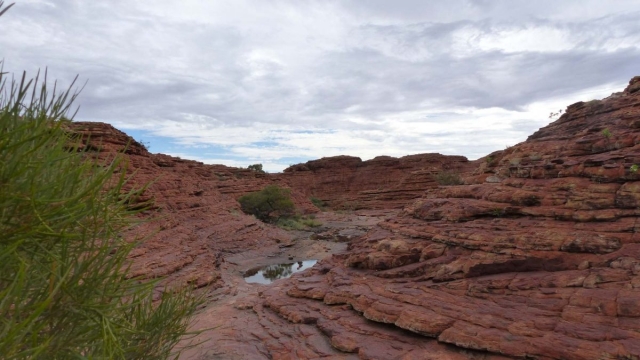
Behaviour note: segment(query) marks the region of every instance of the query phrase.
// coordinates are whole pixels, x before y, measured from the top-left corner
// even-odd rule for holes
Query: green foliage
[[[601,133],[605,138],[610,139],[612,136],[612,134],[608,128],[605,128]]]
[[[310,200],[316,207],[320,209],[324,209],[326,205],[325,202],[320,199],[315,197],[311,197]]]
[[[440,185],[447,186],[456,185],[460,185],[464,184],[464,182],[460,175],[454,172],[447,171],[443,171],[433,176],[433,179]]]
[[[293,216],[293,217],[282,218],[277,221],[276,225],[281,228],[285,230],[308,230],[309,228],[313,228],[318,227],[322,225],[322,223],[312,218],[302,217]]]
[[[491,156],[487,156],[485,159],[486,163],[490,165],[494,162],[495,159]]]
[[[304,218],[299,221],[304,225],[304,226],[313,228],[318,227],[319,227],[323,224],[319,221],[311,218]]]
[[[270,185],[259,191],[247,194],[238,199],[243,212],[253,215],[260,220],[266,222],[276,222],[279,218],[292,216],[295,212],[295,208],[290,196],[290,190],[278,187],[277,185]]]
[[[248,166],[248,169],[251,170],[261,173],[265,173],[265,171],[263,169],[263,165],[261,164],[253,164]]]
[[[68,91],[60,93],[47,87],[46,80],[39,84],[38,79],[28,80],[24,74],[19,82],[9,81],[0,73],[0,234],[0,357],[10,359],[163,359],[176,355],[173,348],[186,332],[187,325],[201,299],[193,296],[188,289],[164,292],[156,302],[152,301],[157,281],[141,281],[130,278],[127,257],[137,243],[123,240],[120,235],[132,225],[129,204],[138,193],[123,191],[126,181],[124,158],[116,157],[107,162],[94,160],[88,154],[79,151],[80,139],[71,135],[65,130],[70,107],[77,94]]]
[[[637,173],[638,169],[639,171],[639,166],[637,164],[633,164],[630,168],[630,172],[633,173]]]

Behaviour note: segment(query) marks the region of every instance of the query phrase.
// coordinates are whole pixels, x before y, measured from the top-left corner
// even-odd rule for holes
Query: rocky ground
[[[488,156],[465,180],[466,184],[427,189],[422,198],[407,205],[398,216],[381,222],[365,235],[352,241],[345,254],[331,257],[308,272],[261,293],[262,302],[254,310],[275,313],[295,324],[308,324],[323,333],[336,348],[364,359],[402,359],[471,357],[475,356],[550,359],[636,359],[640,357],[640,241],[637,236],[638,226],[640,143],[640,78],[636,78],[626,90],[601,101],[573,104],[558,121],[532,135],[526,142]],[[367,329],[374,324],[386,324],[403,345],[392,342],[388,334]],[[434,358],[432,344],[453,346],[441,349]],[[482,355],[463,352],[462,348],[483,351]],[[421,337],[415,344],[411,333]]]
[[[560,359],[640,359],[640,240],[637,236],[640,204],[640,77],[635,77],[626,89],[605,99],[572,104],[559,119],[530,136],[527,141],[472,162],[461,157],[424,154],[398,158],[381,157],[367,161],[345,156],[322,159],[293,166],[281,174],[262,174],[243,169],[207,165],[147,152],[135,143],[127,150],[128,168],[137,171],[136,184],[155,180],[138,199],[155,203],[142,217],[161,220],[143,224],[125,236],[133,238],[153,234],[131,257],[138,277],[166,276],[165,283],[189,284],[211,294],[212,303],[197,316],[193,328],[213,328],[194,340],[204,342],[184,354],[185,358],[220,359],[488,359],[511,358]],[[315,232],[285,232],[240,213],[236,197],[274,183],[291,189],[297,207],[306,214],[317,213],[312,197],[349,212],[316,214],[327,226]],[[289,261],[314,258],[323,259],[311,269],[267,286],[246,284],[240,274],[257,266]],[[123,149],[129,137],[104,124],[76,123],[73,131],[93,135],[87,149],[104,159]],[[457,172],[465,184],[440,187],[433,176],[445,172]]]
[[[307,351],[297,355],[290,347],[303,339],[309,339],[312,348],[317,349],[316,356],[332,355],[343,358],[341,352],[332,348],[329,342],[317,330],[307,326],[294,326],[261,306],[261,295],[267,288],[278,288],[286,279],[276,281],[271,285],[253,284],[246,283],[243,276],[249,270],[270,265],[294,262],[311,259],[323,260],[337,254],[345,254],[348,243],[353,237],[362,235],[379,222],[394,215],[397,211],[352,211],[336,213],[332,212],[324,212],[316,214],[315,219],[323,225],[309,231],[291,231],[292,242],[280,247],[276,251],[257,249],[227,256],[220,268],[220,272],[224,286],[208,293],[210,303],[198,315],[192,326],[192,330],[210,329],[190,341],[198,345],[184,352],[182,359],[253,359],[272,358],[276,347],[281,355],[292,359],[307,358],[313,353]],[[254,307],[262,310],[254,312]]]

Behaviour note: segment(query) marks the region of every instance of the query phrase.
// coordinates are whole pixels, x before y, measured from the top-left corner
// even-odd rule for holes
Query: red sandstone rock
[[[163,175],[145,194],[167,215],[163,229],[135,251],[134,267],[140,276],[168,275],[170,279],[204,285],[216,282],[216,263],[221,253],[266,247],[289,241],[286,234],[238,213],[235,197],[273,182],[291,187],[301,208],[313,195],[337,207],[357,201],[357,207],[382,208],[405,204],[404,210],[350,243],[348,252],[320,262],[312,269],[257,292],[240,305],[216,312],[245,324],[239,328],[221,330],[219,350],[240,358],[308,359],[313,358],[350,359],[494,359],[505,358],[570,359],[635,359],[640,357],[640,242],[637,236],[640,194],[640,176],[635,170],[640,161],[640,78],[633,78],[628,88],[603,100],[572,104],[561,118],[530,136],[527,141],[491,155],[491,162],[426,154],[398,159],[384,157],[365,162],[353,157],[328,158],[297,165],[278,175],[263,175],[240,169],[206,165],[130,149],[131,169],[139,169],[141,183]],[[127,136],[103,125],[96,125],[105,140],[93,149],[120,150]],[[435,172],[451,169],[461,171],[467,185],[439,187],[431,180]],[[151,225],[144,225],[134,233],[148,234]]]
[[[491,163],[482,159],[475,162],[477,168],[464,176],[468,185],[426,189],[423,198],[407,206],[397,218],[389,219],[350,244],[348,253],[329,260],[283,285],[263,292],[264,304],[292,322],[313,323],[330,338],[334,347],[349,352],[358,351],[362,340],[337,331],[327,331],[327,322],[320,316],[312,314],[347,305],[345,318],[363,318],[424,336],[423,345],[433,339],[456,347],[447,349],[443,356],[454,356],[456,349],[465,348],[517,358],[565,359],[640,358],[640,257],[640,239],[636,236],[640,182],[633,166],[640,163],[640,78],[634,78],[626,90],[603,100],[571,105],[560,119],[535,133],[525,142],[493,154]],[[371,331],[365,338],[377,344],[386,343],[387,337]],[[411,354],[410,349],[397,348],[397,358]]]
[[[462,173],[472,169],[467,159],[461,156],[448,156],[437,154],[420,154],[397,158],[386,156],[380,156],[364,162],[358,157],[342,156],[318,159],[289,167],[277,179],[311,196],[319,198],[335,209],[345,209],[349,210],[401,208],[409,201],[420,197],[425,189],[437,187],[434,176],[443,171]]]

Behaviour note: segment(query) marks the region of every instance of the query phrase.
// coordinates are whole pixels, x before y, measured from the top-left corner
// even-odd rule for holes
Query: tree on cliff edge
[[[152,297],[157,281],[140,281],[129,277],[127,256],[136,244],[122,240],[120,234],[132,226],[131,217],[134,211],[126,205],[135,192],[123,193],[126,176],[122,157],[116,156],[109,162],[94,160],[89,153],[79,151],[81,140],[65,131],[66,117],[77,94],[69,91],[58,93],[47,86],[46,81],[30,80],[23,75],[19,81],[10,80],[0,70],[0,358],[7,359],[164,359],[175,354],[174,346],[182,337],[199,301],[188,289],[166,291],[154,302]],[[0,0],[0,15],[9,8]]]

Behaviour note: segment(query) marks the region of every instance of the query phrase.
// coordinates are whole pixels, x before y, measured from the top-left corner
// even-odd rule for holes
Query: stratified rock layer
[[[209,165],[160,154],[151,154],[140,144],[122,132],[107,124],[75,122],[71,124],[73,131],[84,136],[89,154],[105,160],[112,159],[116,153],[124,153],[124,166],[131,177],[127,188],[139,188],[147,186],[142,195],[136,199],[142,204],[149,201],[152,207],[139,215],[144,221],[126,234],[129,239],[145,239],[132,253],[132,275],[145,278],[166,277],[166,283],[190,283],[197,287],[211,285],[215,287],[223,286],[218,268],[224,260],[224,254],[235,253],[258,248],[268,250],[290,242],[290,237],[285,231],[266,225],[252,217],[243,215],[235,198],[220,191],[221,184],[229,182],[240,182],[244,177],[253,178],[258,175],[249,170],[236,169],[218,165]],[[308,200],[300,206],[312,207]]]
[[[455,174],[470,171],[474,166],[463,156],[448,156],[437,154],[419,154],[397,158],[386,156],[380,156],[364,162],[358,157],[340,156],[310,161],[287,168],[279,178],[287,184],[323,201],[332,208],[349,210],[401,208],[409,201],[420,197],[426,188],[438,187],[435,178],[441,171]]]
[[[146,239],[132,254],[133,264],[132,275],[143,277],[166,277],[168,282],[191,283],[198,287],[222,285],[218,268],[225,255],[259,248],[266,254],[276,252],[279,247],[290,245],[293,237],[285,231],[265,224],[241,212],[237,198],[250,192],[257,191],[271,184],[290,188],[297,210],[303,213],[313,213],[319,210],[310,200],[315,196],[331,205],[352,209],[356,208],[379,209],[398,207],[408,199],[417,199],[426,188],[437,186],[432,175],[446,169],[460,170],[468,162],[465,157],[434,154],[415,155],[402,158],[383,157],[363,162],[358,158],[342,156],[318,160],[304,165],[307,170],[291,171],[280,174],[270,174],[219,165],[206,165],[200,162],[182,159],[162,154],[152,154],[140,143],[108,124],[88,122],[73,122],[69,130],[82,136],[88,154],[105,161],[111,161],[117,153],[124,155],[126,172],[131,175],[127,189],[146,187],[144,192],[137,199],[142,207],[148,200],[153,205],[139,216],[147,220],[126,235],[131,239]]]
[[[640,240],[637,236],[640,194],[640,78],[634,78],[627,89],[606,99],[571,105],[560,119],[532,135],[527,141],[478,161],[476,170],[466,175],[467,185],[433,188],[426,191],[421,199],[407,206],[398,217],[381,222],[377,227],[350,244],[348,253],[325,261],[281,286],[263,291],[263,305],[293,323],[313,324],[328,337],[335,348],[369,359],[401,359],[428,358],[428,354],[415,345],[370,352],[369,348],[386,342],[385,336],[355,329],[344,330],[341,323],[376,322],[423,336],[422,344],[439,343],[517,358],[559,359],[636,359],[640,357]],[[343,311],[336,319],[325,314],[332,311]],[[439,357],[456,356],[452,350]]]
[[[347,252],[322,261],[312,269],[254,292],[237,304],[208,314],[227,317],[229,324],[246,324],[241,328],[221,328],[220,358],[326,359],[489,359],[512,358],[562,359],[640,359],[640,241],[637,237],[640,191],[640,78],[633,78],[626,90],[603,100],[572,104],[560,119],[532,135],[525,142],[470,163],[465,158],[426,154],[397,159],[382,157],[365,162],[353,157],[327,158],[293,166],[284,173],[272,175],[150,154],[135,142],[126,151],[137,185],[154,180],[139,200],[152,200],[155,206],[142,217],[159,217],[161,222],[144,223],[128,236],[144,236],[161,227],[133,254],[134,274],[147,277],[168,276],[169,281],[216,287],[226,286],[220,275],[228,253],[241,258],[245,252],[265,253],[291,242],[291,235],[241,214],[235,198],[273,183],[291,188],[297,206],[305,212],[316,211],[309,199],[314,196],[339,209],[380,209],[404,206],[400,215],[387,219],[351,242]],[[74,130],[92,136],[87,148],[105,159],[123,148],[131,138],[105,124],[75,123]],[[467,185],[437,186],[432,177],[440,171],[460,171]]]

